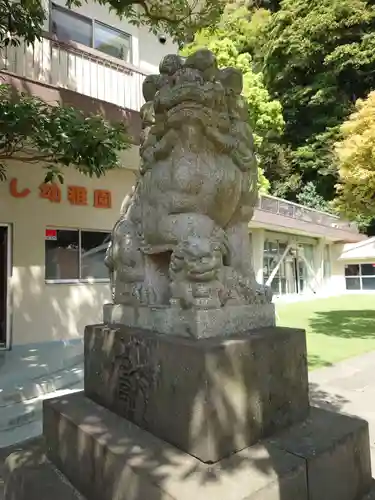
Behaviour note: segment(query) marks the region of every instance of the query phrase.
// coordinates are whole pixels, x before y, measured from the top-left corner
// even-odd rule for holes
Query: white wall
[[[265,230],[262,228],[251,228],[251,239],[253,255],[253,261],[254,271],[256,279],[259,284],[263,284],[263,272],[264,264],[263,260],[264,250]]]
[[[67,170],[64,184],[61,188],[62,194],[61,203],[53,203],[39,197],[39,186],[44,176],[42,169],[35,165],[27,164],[20,164],[8,168],[8,182],[0,182],[0,222],[13,224],[13,247],[11,289],[13,308],[11,325],[13,344],[19,344],[51,340],[71,339],[82,335],[86,324],[100,321],[103,302],[110,300],[109,284],[45,284],[45,226],[54,225],[64,228],[100,229],[110,231],[118,215],[123,198],[130,191],[135,179],[134,173],[125,169],[109,172],[102,179],[88,179],[75,171]],[[87,206],[71,206],[66,197],[66,189],[68,184],[87,187],[90,197],[94,189],[109,189],[112,194],[112,209],[93,208],[91,203]],[[18,178],[20,189],[28,188],[32,191],[27,198],[15,198],[9,195],[9,181],[14,177]]]
[[[326,284],[326,288],[327,292],[332,293],[337,293],[337,294],[345,292],[346,288],[345,281],[345,265],[342,261],[338,260],[342,252],[343,244],[332,244],[331,247],[331,278]]]
[[[120,30],[132,36],[132,55],[133,65],[148,73],[158,72],[158,66],[160,61],[166,54],[173,53],[177,53],[178,47],[170,39],[163,45],[158,41],[158,37],[150,33],[147,27],[137,27],[131,24],[127,21],[119,18],[105,6],[92,2],[83,3],[81,7],[72,7],[73,11],[107,24]],[[65,7],[67,3],[63,0],[54,0],[55,4]],[[45,26],[46,32],[50,29],[47,21]]]

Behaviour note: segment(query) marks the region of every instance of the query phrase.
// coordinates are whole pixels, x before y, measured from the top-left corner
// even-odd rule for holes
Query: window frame
[[[46,249],[45,242],[47,241],[44,237],[44,280],[45,284],[75,284],[79,285],[94,284],[109,284],[110,280],[109,271],[108,272],[108,278],[71,278],[67,279],[55,278],[46,278]],[[94,229],[60,226],[55,226],[49,225],[44,227],[46,229],[53,229],[59,231],[78,231],[78,273],[81,277],[82,269],[82,232],[107,233],[110,237],[111,233],[111,230],[99,229]]]
[[[363,287],[363,279],[370,278],[374,278],[375,280],[375,274],[371,275],[366,274],[362,274],[362,265],[366,264],[375,266],[375,262],[354,262],[356,263],[350,262],[352,263],[346,263],[345,266],[344,270],[345,286],[345,290],[348,291],[374,291],[374,289],[367,289]],[[346,273],[346,267],[352,265],[354,265],[358,266],[359,270],[359,274],[355,276],[347,276]],[[349,282],[353,282],[354,278],[355,279],[359,280],[360,286],[359,288],[353,289],[347,287],[348,280]]]
[[[91,46],[72,41],[74,43],[79,43],[79,45],[87,47],[95,51],[99,54],[103,55],[104,58],[109,57],[115,60],[121,61],[126,64],[133,64],[133,44],[132,35],[118,28],[112,26],[97,19],[93,17],[89,17],[57,4],[50,0],[49,19],[49,32],[51,35],[55,35],[52,28],[53,20],[52,15],[53,13],[53,9],[75,17],[82,20],[84,22],[89,22],[91,25]],[[101,51],[95,47],[95,26],[96,24],[109,29],[122,35],[129,39],[129,60],[125,59],[121,59]]]

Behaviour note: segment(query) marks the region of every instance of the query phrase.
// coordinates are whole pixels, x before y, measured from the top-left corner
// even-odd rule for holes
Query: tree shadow
[[[310,403],[319,408],[296,419],[297,432],[286,424],[269,428],[265,438],[251,446],[239,445],[237,428],[242,425],[242,437],[246,432],[264,430],[267,418],[267,406],[271,405],[271,413],[281,416],[289,410],[269,389],[270,379],[276,393],[286,392],[285,400],[295,399],[293,404],[303,407],[302,392],[308,396],[305,342],[290,346],[279,329],[266,349],[262,342],[233,337],[229,342],[215,344],[215,339],[194,340],[165,336],[161,337],[147,331],[126,331],[122,328],[97,326],[85,329],[85,396],[78,394],[50,401],[44,408],[44,430],[48,458],[88,500],[122,499],[141,500],[163,500],[170,498],[218,499],[223,498],[264,497],[286,500],[309,497],[306,470],[306,457],[290,449],[288,444],[303,436],[312,448],[321,438],[322,426],[329,425],[324,431],[328,436],[338,421],[331,415],[348,402],[342,396],[325,392],[316,384],[310,384]],[[15,452],[7,461],[6,500],[31,498],[26,494],[34,491],[34,498],[45,498],[43,477],[47,477],[47,484],[55,474],[54,486],[50,486],[51,498],[60,499],[54,488],[60,483],[65,495],[64,500],[78,498],[73,491],[45,458],[44,451],[32,453],[28,448]],[[170,436],[174,435],[198,453],[188,453],[175,443],[160,436],[162,427],[155,432],[155,421],[166,429]],[[201,441],[210,444],[210,453],[222,457],[212,461],[198,459]],[[127,371],[121,389],[122,407],[117,401],[111,406],[107,402],[120,396],[119,359]],[[312,434],[308,417],[319,411],[321,416]],[[137,348],[133,356],[127,351],[135,336]],[[92,394],[97,385],[101,386],[101,399]],[[366,488],[366,478],[358,480],[358,488]],[[230,448],[236,449],[236,453],[224,454]],[[365,490],[355,497],[361,498]],[[99,404],[102,397],[106,404]]]
[[[308,364],[310,369],[315,369],[319,368],[332,366],[332,363],[328,362],[321,357],[317,355],[312,354],[308,354]]]
[[[316,312],[314,316],[310,319],[310,328],[313,333],[342,338],[351,339],[375,339],[375,310],[335,310],[333,311],[328,311]]]
[[[310,383],[309,386],[310,404],[316,407],[331,411],[339,412],[343,408],[345,404],[349,403],[349,400],[339,394],[335,394],[331,392],[328,392],[321,388],[318,384],[314,383]]]
[[[212,339],[196,341],[182,338],[162,339],[149,331],[138,332],[141,344],[146,343],[151,349],[136,349],[133,356],[121,350],[129,344],[124,330],[111,328],[106,341],[106,335],[91,336],[85,333],[85,378],[86,400],[80,395],[59,398],[44,406],[44,433],[47,438],[49,458],[84,496],[91,500],[118,498],[161,500],[167,498],[222,498],[235,490],[246,495],[263,492],[281,500],[306,497],[306,474],[305,461],[266,439],[289,427],[291,413],[298,423],[308,416],[308,391],[306,354],[303,340],[293,342],[293,356],[285,328],[270,333],[267,341],[254,334],[251,340],[236,337],[223,344]],[[17,471],[35,465],[35,460],[26,449],[12,456],[13,466],[7,483],[5,499],[10,500],[21,483],[25,489],[28,480],[21,480]],[[125,406],[107,404],[110,398],[119,399],[118,357],[128,370],[122,394],[126,391]],[[91,394],[97,384],[101,386],[101,395],[108,400],[104,407]],[[196,457],[206,448],[210,450],[204,461]],[[182,452],[176,441],[182,442],[192,453]],[[160,435],[164,432],[173,437],[167,442]],[[251,447],[245,441],[252,441],[251,432],[256,437]],[[129,415],[129,419],[117,417],[120,413]],[[157,381],[153,379],[154,368],[157,373]]]

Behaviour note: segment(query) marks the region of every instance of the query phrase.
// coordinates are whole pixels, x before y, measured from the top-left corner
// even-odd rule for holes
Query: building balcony
[[[16,75],[18,77],[63,89],[67,89],[83,95],[116,105],[132,111],[139,111],[144,101],[142,93],[142,84],[146,75],[136,68],[127,63],[93,49],[74,42],[62,42],[57,40],[49,34],[45,34],[40,41],[36,41],[34,46],[22,43],[17,47],[6,47],[0,51],[0,71]]]
[[[349,230],[358,233],[358,230],[355,224],[342,220],[337,216],[301,205],[279,198],[267,195],[261,195],[258,199],[257,208],[264,211],[300,220],[305,222],[317,224],[328,227]]]
[[[267,195],[260,195],[257,204],[252,225],[261,226],[268,228],[274,228],[278,230],[293,230],[300,233],[308,234],[312,236],[323,236],[333,241],[357,242],[368,238],[364,235],[360,234],[355,224],[345,221],[334,215],[307,207],[279,198]]]

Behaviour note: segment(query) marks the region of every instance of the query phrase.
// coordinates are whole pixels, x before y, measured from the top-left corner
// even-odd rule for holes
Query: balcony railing
[[[146,75],[135,68],[121,61],[90,48],[76,43],[66,43],[58,41],[46,34],[40,41],[36,41],[34,46],[23,44],[17,47],[8,47],[0,50],[0,70],[7,71],[28,79],[72,90],[85,95],[118,105],[131,110],[139,111],[144,102],[142,94],[142,84]]]
[[[310,208],[282,199],[266,195],[259,195],[257,208],[264,211],[310,223],[321,225],[326,227],[335,228],[352,232],[358,233],[358,230],[355,224],[344,221],[337,216]]]

